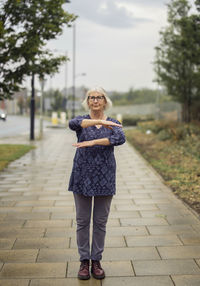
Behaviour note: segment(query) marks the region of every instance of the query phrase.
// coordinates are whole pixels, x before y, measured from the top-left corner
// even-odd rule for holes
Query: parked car
[[[0,119],[5,121],[7,117],[7,114],[5,110],[1,109],[0,110]]]

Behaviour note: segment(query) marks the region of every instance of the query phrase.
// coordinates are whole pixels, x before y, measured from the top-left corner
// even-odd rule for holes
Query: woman
[[[72,145],[77,148],[74,160],[72,172],[69,184],[69,191],[72,191],[74,196],[76,209],[77,233],[77,243],[81,264],[78,274],[78,278],[82,280],[86,280],[90,278],[89,265],[90,258],[92,261],[91,268],[91,272],[94,278],[98,279],[102,279],[106,276],[101,266],[100,262],[104,248],[104,244],[106,229],[106,225],[110,209],[112,197],[115,193],[115,181],[116,165],[114,155],[114,146],[123,144],[126,140],[122,129],[122,125],[116,120],[106,116],[103,111],[112,106],[112,101],[108,98],[104,89],[98,87],[88,91],[85,99],[83,103],[83,107],[90,109],[90,114],[77,117],[69,121],[69,127],[76,132],[78,142]],[[90,222],[92,206],[92,199],[94,196],[93,211],[93,231],[91,251],[90,250]]]

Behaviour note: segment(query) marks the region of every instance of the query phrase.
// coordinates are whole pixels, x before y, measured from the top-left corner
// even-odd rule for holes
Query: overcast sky
[[[157,86],[153,83],[154,73],[152,64],[155,54],[154,48],[158,44],[159,32],[162,27],[166,26],[167,12],[166,4],[169,0],[71,0],[71,4],[65,4],[64,8],[68,11],[80,16],[76,21],[76,86],[83,85],[87,87],[92,87],[98,85],[103,87],[108,91],[114,90],[121,91],[127,91],[130,87],[137,88],[147,87],[152,88]],[[67,66],[68,73],[67,82],[68,87],[72,85],[72,42],[73,37],[72,28],[65,28],[63,35],[59,36],[57,40],[52,41],[47,45],[52,49],[61,50],[63,53],[67,51],[68,55],[71,59]],[[63,65],[59,73],[52,80],[48,79],[46,88],[52,87],[62,89],[65,85],[65,66]],[[86,76],[81,76],[80,73],[86,73]]]

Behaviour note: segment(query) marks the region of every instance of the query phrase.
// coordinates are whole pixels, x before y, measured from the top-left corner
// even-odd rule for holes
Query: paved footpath
[[[75,140],[74,134],[68,130],[60,129],[52,129],[45,132],[45,139],[36,143],[37,148],[11,164],[6,170],[0,173],[0,286],[7,286],[79,286],[83,285],[98,286],[144,286],[189,286],[200,285],[200,221],[163,183],[161,179],[136,151],[127,143],[115,149],[117,164],[117,194],[113,200],[107,230],[106,244],[102,264],[106,273],[106,277],[102,282],[92,278],[88,281],[80,281],[76,278],[79,265],[75,235],[75,213],[72,193],[67,191],[68,182],[75,150],[72,144]]]

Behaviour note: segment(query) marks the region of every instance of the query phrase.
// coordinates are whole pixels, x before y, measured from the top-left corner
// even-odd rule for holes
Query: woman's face
[[[90,110],[95,111],[102,111],[104,110],[106,105],[106,101],[105,96],[98,92],[92,92],[88,98],[88,105]]]

